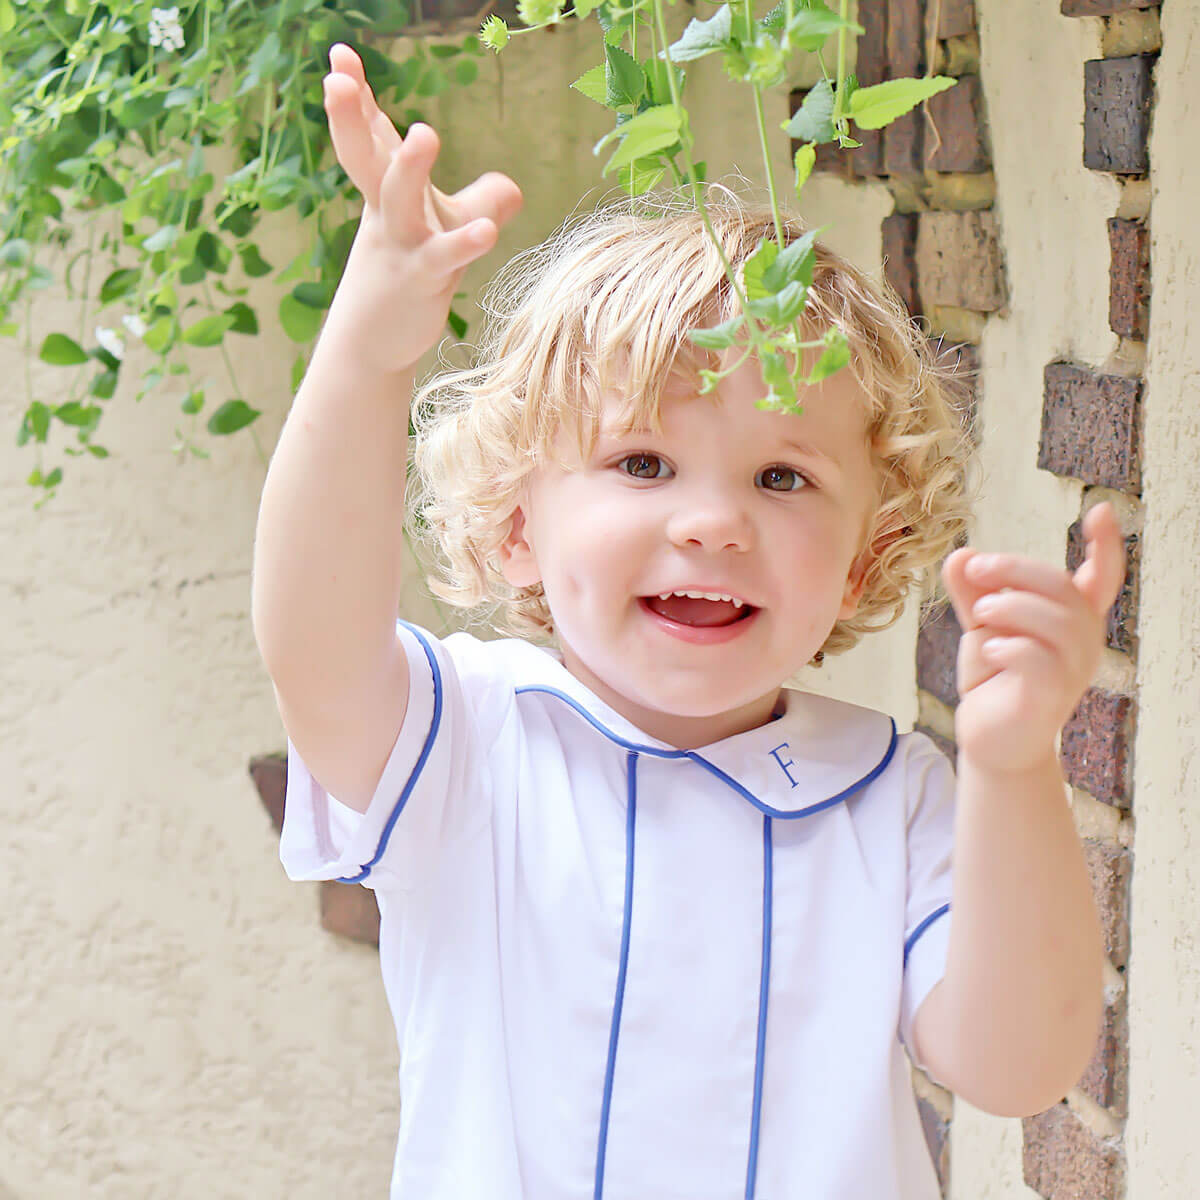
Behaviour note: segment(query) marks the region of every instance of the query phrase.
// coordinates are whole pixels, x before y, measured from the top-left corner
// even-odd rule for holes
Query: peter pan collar
[[[679,750],[645,733],[604,702],[567,670],[553,651],[514,639],[492,645],[508,659],[518,694],[540,693],[565,705],[611,742],[631,752],[665,760],[688,760],[701,767],[766,816],[789,818],[806,816],[846,800],[880,774],[891,760],[897,741],[895,722],[886,714],[831,698],[784,688],[785,712],[769,723],[694,750]]]

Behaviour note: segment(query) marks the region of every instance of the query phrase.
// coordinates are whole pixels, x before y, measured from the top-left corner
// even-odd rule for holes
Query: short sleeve
[[[920,1005],[945,972],[950,926],[949,912],[952,895],[952,854],[954,830],[955,775],[949,759],[924,734],[912,734],[913,746],[907,761],[907,889],[905,919],[904,965],[900,1033],[913,1061],[919,1066],[912,1042],[912,1024]]]
[[[366,813],[349,808],[323,789],[289,740],[286,799],[279,857],[292,880],[335,880],[378,888],[409,888],[419,886],[447,843],[476,831],[490,820],[491,800],[486,754],[504,706],[505,681],[496,672],[486,644],[462,633],[440,641],[424,630],[401,621],[397,628],[409,666],[409,699],[405,718]]]

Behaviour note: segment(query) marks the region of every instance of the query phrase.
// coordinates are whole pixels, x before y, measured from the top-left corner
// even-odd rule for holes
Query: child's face
[[[606,401],[597,442],[589,456],[568,458],[569,469],[547,463],[532,474],[506,549],[505,575],[518,587],[542,582],[567,668],[605,702],[647,733],[676,746],[702,746],[768,721],[783,681],[809,662],[839,618],[853,615],[860,594],[863,543],[878,499],[879,481],[866,440],[866,399],[848,370],[805,392],[803,416],[759,411],[754,403],[765,391],[756,363],[750,358],[718,387],[718,401],[695,395],[674,378],[662,401],[662,434],[615,432],[616,404]],[[695,591],[730,595],[746,605],[682,598],[660,599],[660,593]]]

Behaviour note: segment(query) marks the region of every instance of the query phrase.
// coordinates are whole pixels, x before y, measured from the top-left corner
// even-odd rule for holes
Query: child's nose
[[[747,551],[753,543],[753,530],[746,511],[731,497],[711,494],[701,498],[695,498],[679,506],[669,519],[667,529],[668,538],[674,544],[681,547],[688,545],[711,552],[726,550]]]

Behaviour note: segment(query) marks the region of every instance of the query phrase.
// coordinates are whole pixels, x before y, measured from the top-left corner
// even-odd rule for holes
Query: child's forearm
[[[341,336],[336,305],[284,426],[265,481],[256,538],[253,583],[253,624],[260,651],[278,690],[313,704],[324,694],[332,703],[337,684],[351,689],[377,669],[393,636],[400,591],[404,482],[413,369],[389,373],[365,361],[349,337]]]
[[[1007,774],[981,769],[959,754],[952,921],[946,974],[920,1024],[946,1065],[927,1063],[946,1085],[978,1107],[1003,1115],[1027,1115],[1055,1104],[1078,1081],[1093,1050],[1102,1009],[1103,940],[1084,859],[1053,754],[1035,768]]]

